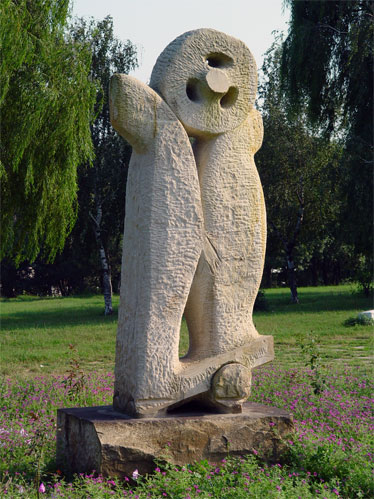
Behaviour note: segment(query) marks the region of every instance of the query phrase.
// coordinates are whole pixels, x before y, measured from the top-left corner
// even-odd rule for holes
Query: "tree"
[[[353,245],[355,252],[355,267],[363,286],[368,292],[368,282],[371,282],[373,237],[372,222],[373,160],[373,62],[374,4],[372,0],[332,1],[306,1],[284,0],[291,9],[291,20],[288,36],[283,45],[282,69],[281,74],[283,90],[287,99],[289,114],[295,115],[302,109],[306,109],[310,123],[320,128],[328,136],[334,135],[344,140],[344,159],[342,165],[343,191],[343,204],[341,212],[341,242]]]
[[[58,251],[62,250],[65,240],[75,223],[77,204],[77,168],[80,163],[92,161],[93,150],[89,124],[93,121],[96,96],[96,83],[89,77],[91,58],[90,50],[84,40],[78,42],[64,36],[67,21],[69,0],[2,0],[0,9],[2,58],[1,63],[1,162],[0,166],[1,184],[1,230],[2,241],[0,258],[7,257],[17,263],[27,259],[33,262],[42,247],[46,257],[52,260]]]
[[[113,19],[109,16],[98,22],[92,20],[77,19],[70,29],[70,35],[75,42],[83,43],[86,39],[92,53],[91,77],[101,85],[96,99],[97,118],[91,127],[91,131],[95,154],[95,158],[90,169],[83,164],[79,171],[79,211],[78,230],[90,239],[88,232],[94,232],[102,276],[102,283],[105,305],[105,314],[112,314],[111,252],[118,261],[121,251],[120,247],[122,239],[125,202],[125,190],[128,166],[131,148],[114,130],[110,123],[109,108],[109,83],[111,75],[116,72],[127,73],[137,66],[136,49],[130,41],[124,43],[115,38],[113,32]],[[86,252],[90,251],[86,244]]]
[[[278,254],[283,253],[293,303],[298,303],[298,298],[295,273],[296,263],[304,260],[304,266],[309,264],[311,259],[321,247],[326,246],[326,240],[334,238],[335,221],[340,208],[338,174],[340,149],[338,145],[315,134],[306,126],[304,114],[291,118],[284,112],[285,105],[280,83],[280,67],[282,51],[279,37],[267,53],[262,70],[264,76],[260,89],[260,104],[264,122],[264,143],[255,158],[263,185],[267,208],[269,233],[268,237],[267,266],[270,271],[269,262],[279,262]]]
[[[53,263],[47,263],[41,255],[32,265],[32,273],[26,270],[31,266],[27,262],[17,270],[7,259],[1,262],[2,269],[1,276],[2,292],[10,296],[22,290],[36,294],[50,294],[55,292],[67,295],[74,292],[95,291],[105,284],[106,313],[111,313],[111,283],[114,278],[114,287],[118,288],[120,277],[122,237],[124,217],[127,170],[132,149],[111,127],[109,117],[108,96],[109,78],[115,71],[127,73],[136,65],[136,48],[128,41],[123,43],[113,37],[113,20],[109,17],[101,21],[76,19],[65,36],[74,44],[85,44],[89,51],[91,59],[90,79],[96,82],[95,114],[97,118],[91,126],[92,141],[94,145],[95,159],[91,162],[82,163],[78,168],[77,183],[78,181],[77,218],[74,227],[66,241],[62,254],[57,254]]]

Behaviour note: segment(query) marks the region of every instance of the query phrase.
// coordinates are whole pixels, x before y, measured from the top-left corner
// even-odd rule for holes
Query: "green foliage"
[[[152,497],[187,498],[199,497],[206,498],[210,497],[232,499],[252,497],[283,498],[297,499],[301,496],[307,498],[315,497],[316,490],[321,489],[322,483],[305,473],[292,473],[289,468],[278,465],[273,466],[261,465],[253,455],[248,455],[243,458],[229,457],[214,466],[205,461],[182,467],[167,465],[161,469],[157,468],[153,476],[141,477],[137,480],[135,492],[140,498]],[[323,496],[327,498],[337,497],[332,489],[338,490],[335,485],[335,480],[330,480],[323,492]]]
[[[313,389],[314,394],[319,395],[325,387],[325,380],[322,372],[321,371],[321,349],[319,344],[320,340],[317,336],[311,332],[307,334],[306,340],[301,343],[301,349],[304,354],[306,358],[306,366],[309,367],[313,374],[314,375],[311,381],[311,385]]]
[[[337,142],[323,138],[310,128],[303,112],[296,116],[287,115],[285,110],[286,104],[281,87],[280,69],[282,56],[281,37],[277,36],[273,46],[268,50],[262,69],[262,78],[259,90],[259,101],[264,123],[264,143],[255,158],[263,186],[267,209],[268,227],[268,242],[265,274],[268,278],[264,285],[269,285],[269,273],[271,268],[287,267],[286,257],[292,257],[299,271],[313,266],[318,272],[324,260],[338,260],[339,246],[336,242],[337,230],[337,222],[341,207],[341,191],[340,176],[342,148]]]
[[[3,58],[1,62],[1,190],[2,212],[1,219],[2,241],[2,258],[7,256],[17,263],[26,259],[34,260],[42,247],[47,257],[53,259],[57,252],[63,248],[66,237],[73,227],[76,218],[77,168],[80,163],[93,160],[93,152],[89,126],[94,117],[94,105],[96,98],[96,85],[89,77],[91,54],[86,43],[78,43],[64,35],[67,20],[69,1],[45,0],[4,0],[1,4],[1,43]]]
[[[38,262],[44,275],[54,273],[55,283],[59,281],[58,276],[63,276],[68,294],[72,290],[79,292],[100,287],[101,262],[93,228],[92,217],[96,218],[99,209],[102,214],[100,225],[100,236],[114,280],[114,289],[118,289],[120,274],[122,237],[125,212],[125,197],[127,174],[131,152],[131,148],[115,131],[111,125],[109,114],[109,83],[111,75],[117,72],[126,74],[137,65],[136,49],[130,41],[122,42],[113,36],[113,19],[109,16],[101,21],[78,19],[70,26],[70,36],[77,43],[86,43],[91,53],[91,76],[99,85],[96,103],[97,116],[91,127],[91,132],[95,155],[92,165],[82,164],[78,170],[78,202],[79,208],[77,222],[67,241],[62,255],[57,258],[54,265],[48,266]]]
[[[347,2],[321,0],[315,1],[285,0],[291,11],[291,20],[288,36],[283,45],[282,66],[282,82],[294,112],[298,112],[306,106],[310,118],[331,133],[338,124],[349,128],[352,133],[363,132],[368,139],[367,145],[371,143],[372,118],[373,47],[372,42],[374,32],[373,19],[373,2],[369,0],[355,0]]]
[[[72,47],[81,48],[88,62],[86,69],[91,81],[95,82],[96,92],[91,103],[95,110],[95,119],[90,128],[94,152],[94,158],[82,157],[76,172],[76,164],[70,171],[72,176],[74,191],[74,205],[66,206],[65,216],[69,217],[69,209],[73,214],[74,228],[65,242],[66,234],[60,233],[61,244],[65,243],[62,254],[55,256],[53,264],[46,263],[45,255],[40,255],[31,266],[29,261],[19,264],[17,270],[10,259],[3,259],[1,263],[1,280],[3,296],[15,296],[23,292],[34,294],[49,295],[56,291],[64,295],[88,291],[95,292],[99,289],[101,269],[91,215],[96,216],[99,207],[102,211],[102,218],[100,226],[101,238],[114,278],[114,288],[118,289],[120,274],[122,237],[125,205],[125,194],[127,171],[131,150],[130,146],[111,128],[109,114],[108,93],[110,76],[116,72],[127,73],[137,65],[136,50],[130,41],[122,42],[115,38],[113,32],[113,21],[110,16],[101,21],[76,19],[65,35],[65,41]],[[49,226],[45,225],[41,229],[41,243],[44,236],[50,237]],[[64,199],[53,198],[53,203],[69,203],[66,195]],[[31,221],[35,209],[30,210],[30,204],[25,205]],[[79,140],[73,129],[72,139]],[[52,180],[46,171],[48,182]],[[65,182],[69,179],[64,177],[60,182]],[[37,254],[38,246],[32,247]],[[78,183],[78,196],[75,195]],[[40,144],[40,148],[44,148],[45,144]]]
[[[56,474],[54,477],[55,485],[49,484],[45,488],[49,497],[56,497],[55,492],[60,498],[73,499],[80,499],[88,497],[98,499],[133,497],[140,499],[152,498],[187,499],[198,497],[202,499],[216,498],[229,499],[238,499],[251,497],[260,498],[288,499],[313,498],[323,490],[323,497],[327,499],[336,498],[340,488],[335,479],[324,483],[305,473],[290,473],[290,468],[279,466],[261,466],[252,455],[244,458],[229,458],[216,466],[210,465],[205,461],[184,467],[168,465],[158,469],[155,474],[137,478],[132,484],[115,479],[109,479],[100,476],[96,477],[92,474],[75,476],[73,482],[67,483]],[[4,488],[11,497],[24,497],[24,493],[30,491],[30,487],[26,480],[6,474]]]
[[[372,255],[359,255],[356,259],[355,271],[355,275],[359,284],[359,287],[366,296],[368,296],[373,293],[374,288],[373,273],[373,259]]]
[[[372,471],[371,466],[364,453],[358,452],[352,452],[347,443],[346,448],[339,449],[332,443],[325,442],[321,443],[313,441],[296,442],[290,447],[287,459],[293,467],[297,469],[301,466],[307,469],[311,469],[328,483],[335,478],[341,484],[339,488],[343,497],[349,498],[372,497],[373,489]],[[374,440],[370,433],[361,436],[362,445],[368,448],[372,448]],[[345,434],[347,440],[349,440],[349,435]],[[353,438],[358,438],[355,434]]]
[[[374,326],[374,320],[368,317],[364,316],[356,316],[358,317],[353,317],[349,318],[344,321],[344,325],[349,327],[358,325],[365,326]]]
[[[372,270],[373,232],[372,228],[373,156],[373,65],[374,3],[369,0],[335,1],[327,0],[312,1],[286,0],[291,9],[291,20],[288,36],[283,44],[282,65],[282,88],[287,99],[289,115],[294,116],[305,110],[311,123],[329,136],[333,135],[343,141],[344,151],[340,173],[342,189],[339,199],[341,203],[339,226],[340,232],[340,243],[353,245],[354,251],[352,267],[356,268],[355,261],[365,256]],[[357,278],[361,279],[362,274],[358,271]],[[363,287],[368,279],[364,276]]]

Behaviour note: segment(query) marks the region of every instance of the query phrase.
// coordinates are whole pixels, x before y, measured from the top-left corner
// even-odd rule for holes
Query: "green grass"
[[[359,312],[373,308],[372,299],[358,293],[349,285],[338,286],[299,288],[300,303],[296,305],[291,303],[289,291],[285,289],[274,289],[266,290],[265,294],[268,305],[268,311],[255,313],[254,321],[258,330],[261,334],[270,334],[274,336],[276,356],[282,364],[296,365],[304,362],[300,346],[308,342],[308,335],[316,336],[320,347],[322,361],[328,362],[334,360],[355,365],[372,361],[374,345],[373,327],[369,325],[355,324],[351,326],[346,326],[346,321],[352,318],[356,318]]]
[[[63,373],[68,369],[70,356],[69,344],[75,345],[78,351],[82,368],[86,371],[112,371],[114,366],[116,326],[117,322],[118,296],[114,296],[114,315],[103,316],[103,300],[101,296],[91,296],[60,298],[43,298],[22,296],[14,299],[1,299],[0,373],[6,375],[16,374],[24,376],[40,373]],[[268,310],[255,313],[254,320],[259,333],[274,335],[277,363],[284,365],[298,365],[306,363],[300,345],[308,342],[308,336],[311,332],[318,338],[323,362],[342,361],[353,364],[369,363],[373,353],[373,327],[361,324],[345,325],[346,321],[356,317],[359,312],[372,308],[372,300],[353,292],[351,285],[299,289],[300,304],[296,305],[290,303],[289,290],[285,288],[265,290]],[[180,351],[182,356],[188,350],[188,334],[186,325],[183,320],[181,331]]]
[[[115,313],[111,316],[103,316],[103,300],[101,296],[92,296],[60,298],[41,298],[24,296],[13,299],[1,301],[0,369],[2,374],[33,374],[43,372],[65,372],[70,356],[69,344],[75,345],[79,352],[83,367],[87,370],[106,369],[112,370],[114,363],[118,299],[117,295],[113,298]]]

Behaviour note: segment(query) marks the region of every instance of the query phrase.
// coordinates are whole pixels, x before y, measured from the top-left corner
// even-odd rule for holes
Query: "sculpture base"
[[[106,476],[131,476],[135,468],[142,474],[152,472],[155,468],[155,459],[168,461],[178,465],[183,465],[204,459],[216,464],[228,455],[243,455],[257,451],[266,457],[268,461],[277,461],[284,450],[282,438],[293,431],[293,420],[291,415],[277,408],[248,402],[243,405],[243,412],[238,414],[216,414],[204,412],[196,406],[186,406],[161,418],[134,419],[113,410],[112,406],[64,409],[58,410],[57,434],[57,466],[67,474],[95,471]]]

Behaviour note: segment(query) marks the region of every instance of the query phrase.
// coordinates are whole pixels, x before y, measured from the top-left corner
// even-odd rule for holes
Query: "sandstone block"
[[[208,462],[217,463],[228,455],[243,455],[257,451],[264,452],[269,461],[276,461],[285,449],[281,439],[293,430],[293,418],[282,410],[253,403],[245,403],[241,414],[211,414],[192,407],[181,409],[179,413],[169,414],[162,418],[150,418],[134,419],[117,412],[110,406],[86,408],[60,409],[58,413],[57,445],[58,457],[58,466],[67,473],[95,471],[107,476],[130,476],[136,468],[142,474],[152,472],[155,467],[155,459],[166,460],[177,465],[183,465],[207,458]]]

